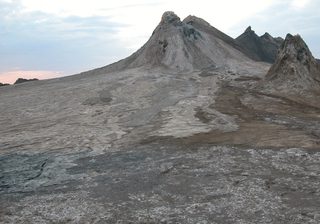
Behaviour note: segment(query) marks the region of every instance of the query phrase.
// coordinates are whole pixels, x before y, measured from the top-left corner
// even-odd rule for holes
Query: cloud
[[[293,0],[291,4],[292,7],[300,9],[305,7],[309,2],[310,4],[310,0]]]
[[[61,17],[75,16],[80,17],[89,17],[96,16],[109,18],[111,22],[121,23],[127,25],[124,27],[120,27],[116,35],[119,42],[131,51],[135,50],[141,46],[149,37],[156,25],[159,23],[162,13],[169,10],[174,11],[183,18],[191,14],[204,18],[215,26],[224,31],[229,31],[232,26],[241,21],[257,13],[274,4],[275,0],[244,0],[240,1],[230,0],[203,0],[193,1],[177,0],[173,1],[169,0],[135,0],[134,4],[129,0],[106,1],[96,0],[86,0],[82,1],[74,0],[70,0],[66,1],[62,0],[20,0],[25,12],[32,12],[37,11]]]
[[[0,3],[0,42],[0,73],[4,74],[14,68],[18,68],[22,70],[32,70],[61,71],[64,75],[77,73],[86,70],[105,65],[126,56],[130,52],[117,41],[117,30],[126,25],[115,22],[111,22],[107,16],[93,16],[87,17],[75,16],[59,17],[40,11],[25,11],[21,5],[3,0]]]
[[[126,8],[132,8],[143,7],[148,5],[153,7],[162,2],[161,0],[135,0],[133,4],[132,1],[128,0],[107,1],[97,0],[81,0],[83,1],[75,0],[67,0],[69,1],[61,0],[54,0],[56,1],[48,0],[20,0],[21,4],[25,11],[39,11],[50,14],[58,16],[80,16],[84,17],[97,16],[104,16],[105,12],[109,11],[109,13],[116,13]]]

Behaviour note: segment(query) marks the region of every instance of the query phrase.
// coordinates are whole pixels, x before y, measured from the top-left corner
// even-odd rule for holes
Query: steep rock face
[[[245,70],[249,67],[256,66],[253,60],[246,56],[241,47],[235,40],[218,30],[214,28],[208,23],[201,19],[193,16],[188,16],[185,20],[181,21],[179,17],[174,12],[165,12],[159,24],[154,31],[152,35],[145,45],[136,52],[127,58],[108,66],[92,71],[99,73],[122,70],[123,69],[143,67],[145,69],[162,68],[171,70],[176,72],[200,70],[209,68],[214,69]]]
[[[291,34],[288,34],[280,50],[275,63],[273,65],[268,72],[265,79],[267,83],[271,88],[275,88],[283,92],[302,92],[306,90],[317,90],[320,86],[320,65],[312,55],[307,45],[299,35],[292,36]]]
[[[128,67],[139,67],[143,66],[154,67],[163,67],[180,71],[197,69],[203,67],[208,67],[212,64],[211,60],[200,52],[195,46],[198,41],[204,37],[192,26],[182,22],[178,16],[172,12],[165,12],[163,15],[160,23],[154,31],[148,42],[139,50],[134,54],[129,63]]]
[[[254,60],[256,59],[252,57],[251,56],[250,51],[249,51],[245,48],[244,48],[233,38],[227,35],[209,24],[209,23],[202,19],[195,16],[191,16],[191,15],[187,17],[182,21],[184,22],[191,25],[197,29],[210,35],[220,39],[231,46],[244,54],[248,57]]]
[[[270,63],[274,63],[277,55],[278,50],[280,47],[283,41],[283,39],[279,37],[275,38],[270,35],[269,33],[265,33],[265,34],[259,37],[251,28],[251,26],[249,26],[245,31],[245,32],[235,39],[239,42],[240,46],[247,50],[249,53],[250,57],[257,61],[262,61]]]

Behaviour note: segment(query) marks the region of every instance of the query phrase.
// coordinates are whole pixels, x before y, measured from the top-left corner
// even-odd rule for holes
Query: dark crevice
[[[37,178],[40,177],[43,172],[45,166],[47,162],[47,160],[46,160],[41,164],[40,168],[40,172],[39,170],[38,174],[33,177],[26,179],[28,180],[32,180]]]

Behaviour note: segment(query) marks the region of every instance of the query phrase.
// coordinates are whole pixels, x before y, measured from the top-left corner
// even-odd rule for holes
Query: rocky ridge
[[[308,47],[301,37],[302,36],[288,34],[280,50],[275,63],[272,66],[268,72],[265,78],[267,86],[264,88],[270,88],[269,92],[273,90],[279,91],[284,93],[293,92],[299,93],[304,92],[310,92],[319,90],[320,86],[320,65],[313,56]]]
[[[270,63],[274,63],[279,49],[283,41],[284,40],[280,37],[274,38],[268,33],[267,32],[263,35],[259,37],[251,28],[251,26],[249,26],[245,31],[245,32],[235,39],[239,42],[240,46],[247,50],[249,53],[250,57],[257,61],[264,61]]]

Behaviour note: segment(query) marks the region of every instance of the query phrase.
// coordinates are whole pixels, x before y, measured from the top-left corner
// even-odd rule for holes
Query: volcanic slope
[[[270,68],[269,64],[256,62],[247,57],[235,41],[197,17],[187,17],[183,22],[173,13],[167,11],[148,42],[132,56],[110,66],[73,76],[14,85],[0,88],[0,223],[151,223],[282,223],[286,224],[319,223],[320,185],[320,112],[317,108],[295,103],[272,92],[268,93],[256,88]]]
[[[246,50],[239,45],[235,40],[213,27],[205,21],[194,16],[188,16],[185,20],[181,21],[179,17],[174,12],[165,12],[162,17],[161,21],[154,31],[152,35],[145,45],[129,57],[111,65],[95,70],[89,72],[92,73],[103,73],[113,71],[117,71],[125,69],[141,67],[145,69],[166,69],[175,72],[188,72],[205,69],[228,70],[240,73],[246,73],[251,70],[260,66],[247,56]]]
[[[245,77],[240,77],[230,81],[227,85],[221,88],[215,101],[215,108],[219,111],[230,116],[236,116],[239,128],[232,133],[222,133],[213,132],[205,134],[200,134],[196,139],[211,139],[210,142],[217,142],[221,141],[226,143],[245,144],[249,143],[258,147],[265,144],[275,147],[293,147],[297,146],[307,148],[318,148],[319,144],[320,131],[319,126],[319,116],[320,110],[318,97],[320,89],[319,82],[319,65],[313,57],[310,51],[305,43],[299,35],[293,36],[288,34],[280,50],[276,61],[262,80]]]

